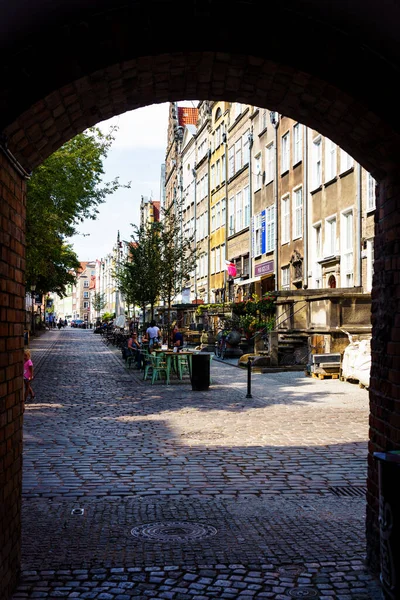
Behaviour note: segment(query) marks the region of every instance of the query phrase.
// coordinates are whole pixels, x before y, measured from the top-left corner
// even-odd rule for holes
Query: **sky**
[[[97,219],[84,221],[79,228],[80,234],[69,239],[80,261],[97,260],[110,253],[117,240],[118,229],[122,240],[130,240],[133,232],[132,223],[139,225],[139,209],[142,195],[159,201],[161,166],[165,159],[167,136],[169,103],[148,106],[128,112],[98,124],[102,130],[108,130],[111,124],[116,124],[118,128],[115,139],[107,157],[104,161],[104,181],[110,181],[119,176],[121,184],[131,182],[130,189],[122,188],[107,198],[106,202],[100,206]]]

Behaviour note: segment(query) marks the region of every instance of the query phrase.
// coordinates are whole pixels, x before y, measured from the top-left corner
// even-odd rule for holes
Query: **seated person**
[[[183,336],[179,329],[177,325],[175,325],[173,331],[173,345],[175,349],[176,347],[178,352],[182,350],[183,348]]]
[[[128,341],[127,348],[128,350],[134,358],[135,363],[136,363],[138,368],[142,367],[141,366],[142,359],[141,350],[141,345],[138,340],[137,338],[137,334],[134,332],[132,332]]]

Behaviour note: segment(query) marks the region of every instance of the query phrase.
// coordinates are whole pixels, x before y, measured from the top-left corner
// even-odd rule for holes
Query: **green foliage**
[[[106,322],[107,322],[114,318],[115,314],[116,313],[106,312],[105,312],[102,317],[102,320]]]
[[[98,206],[104,202],[107,196],[114,193],[120,186],[118,178],[105,184],[102,178],[104,174],[103,160],[107,155],[113,140],[114,127],[108,134],[104,134],[97,128],[91,128],[68,142],[44,161],[33,173],[27,186],[26,284],[28,289],[32,284],[36,284],[36,290],[43,293],[53,291],[64,297],[67,285],[75,282],[75,270],[79,268],[79,261],[72,247],[65,240],[77,233],[79,224],[87,218],[95,219],[98,213]]]
[[[92,304],[93,307],[96,312],[100,312],[101,311],[105,308],[106,304],[105,297],[104,299],[104,294],[99,293],[95,293],[93,297]]]

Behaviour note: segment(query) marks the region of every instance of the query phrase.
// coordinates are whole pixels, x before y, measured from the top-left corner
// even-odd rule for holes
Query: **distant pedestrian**
[[[153,320],[150,324],[146,331],[146,335],[149,341],[149,351],[150,349],[150,352],[154,345],[158,345],[161,334],[160,329],[156,326],[156,322]]]
[[[33,363],[31,359],[31,353],[29,349],[25,349],[24,352],[24,372],[23,370],[24,375],[25,395],[25,400],[32,399],[36,398],[32,388],[31,385],[34,375],[33,370]]]

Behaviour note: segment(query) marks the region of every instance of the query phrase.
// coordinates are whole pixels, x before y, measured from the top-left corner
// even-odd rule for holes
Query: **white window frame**
[[[288,171],[290,167],[290,133],[288,130],[281,138],[281,174],[282,174]]]
[[[312,140],[312,181],[313,189],[319,188],[322,184],[322,140],[321,135],[317,137]]]
[[[84,288],[88,288],[89,286],[89,282],[88,280],[84,280],[84,285],[83,283]]]
[[[229,200],[229,210],[228,215],[229,231],[229,235],[233,235],[235,232],[235,198],[233,195]]]
[[[366,182],[367,188],[366,208],[367,212],[375,210],[376,206],[376,182],[375,180],[370,173],[367,173],[367,178]]]
[[[298,187],[293,189],[293,194],[292,199],[293,205],[292,209],[293,213],[293,221],[292,225],[293,229],[293,240],[301,238],[303,234],[303,192],[302,185]]]
[[[250,130],[248,130],[243,134],[242,139],[242,166],[249,164],[250,152],[249,142],[249,138]]]
[[[293,165],[296,165],[302,161],[303,151],[303,127],[301,123],[296,123],[293,127]]]
[[[325,219],[325,224],[324,257],[334,256],[337,252],[337,219],[336,215],[331,215]]]
[[[340,172],[341,174],[346,172],[352,168],[354,164],[354,160],[345,150],[341,149],[340,150]]]
[[[83,304],[83,309],[88,309],[89,307],[89,301],[84,301]]]
[[[261,157],[261,153],[258,153],[254,158],[253,179],[253,181],[254,191],[258,191],[261,187],[262,183],[262,170]]]
[[[371,291],[373,283],[373,275],[374,253],[374,239],[373,238],[366,240],[366,244],[367,248],[366,247],[367,259],[367,274],[366,287],[366,291]]]
[[[281,268],[281,288],[282,290],[286,290],[290,289],[290,266],[286,266]]]
[[[341,287],[346,288],[353,287],[354,283],[354,216],[353,209],[346,209],[341,212],[340,235],[341,265]]]
[[[242,190],[241,190],[236,193],[235,202],[236,208],[235,213],[236,211],[236,226],[235,231],[237,232],[243,229],[243,194]]]
[[[235,172],[237,172],[241,170],[243,164],[242,149],[242,137],[235,142]]]
[[[89,299],[89,291],[84,291],[83,294],[83,298],[87,299],[88,297]]]
[[[281,198],[281,244],[283,245],[290,242],[290,196],[291,195],[287,194]]]
[[[243,227],[245,228],[249,226],[250,224],[250,190],[249,186],[245,186],[243,190]]]
[[[224,197],[221,201],[221,227],[225,227],[226,225],[226,200]]]
[[[275,176],[275,147],[274,142],[272,142],[266,146],[266,179],[265,183],[268,184],[274,180]]]
[[[235,172],[235,149],[234,145],[229,148],[228,153],[228,179],[229,179],[234,176]]]
[[[272,252],[275,248],[275,207],[276,206],[272,205],[266,209],[266,252]]]
[[[337,145],[328,138],[325,138],[325,182],[331,181],[336,177],[337,173]]]
[[[259,214],[254,215],[254,234],[255,238],[254,243],[254,257],[260,256],[262,252],[262,217],[261,213],[257,213]]]

